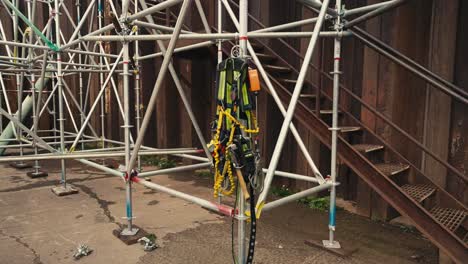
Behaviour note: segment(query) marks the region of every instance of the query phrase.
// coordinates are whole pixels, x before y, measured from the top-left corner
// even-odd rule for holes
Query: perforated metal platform
[[[451,231],[455,231],[463,222],[467,215],[467,212],[462,210],[450,208],[445,208],[437,206],[430,211],[433,216],[443,225],[449,229]]]
[[[379,170],[384,174],[388,176],[392,176],[402,172],[408,169],[409,169],[409,165],[398,163],[381,163],[379,164],[375,164],[375,165],[377,168]]]
[[[418,202],[420,203],[435,193],[436,189],[437,188],[435,188],[429,184],[406,184],[402,186],[402,189],[414,199]]]
[[[384,149],[384,146],[380,145],[366,144],[355,144],[357,145],[353,145],[353,148],[360,152],[369,153],[375,151],[381,150]]]

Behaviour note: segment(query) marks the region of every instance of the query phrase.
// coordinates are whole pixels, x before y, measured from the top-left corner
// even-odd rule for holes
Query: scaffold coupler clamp
[[[336,181],[333,182],[330,175],[327,175],[325,178],[325,183],[330,183],[334,186],[336,187],[336,186],[340,185],[340,183]]]
[[[134,178],[138,177],[138,170],[136,169],[132,169],[130,172],[130,173],[125,172],[125,176],[124,179],[126,182],[131,181],[129,182],[133,181]]]
[[[61,12],[57,11],[58,10],[54,8],[54,10],[53,8],[50,12],[50,16],[51,18],[55,18],[56,15],[60,15],[60,13]]]
[[[344,29],[345,29],[344,18],[346,10],[345,11],[344,5],[343,7],[339,12],[335,18],[334,24],[333,27],[336,32],[337,30],[338,35],[337,36],[338,38],[342,38]]]

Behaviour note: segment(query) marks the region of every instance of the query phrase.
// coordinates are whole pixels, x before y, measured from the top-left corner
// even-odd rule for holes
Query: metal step
[[[272,62],[276,60],[277,58],[277,57],[270,55],[262,53],[258,53],[256,54],[260,61],[267,62]]]
[[[315,99],[316,97],[316,95],[314,94],[302,94],[301,93],[300,98],[311,99]]]
[[[297,81],[298,80],[292,79],[284,79],[278,78],[279,81],[289,85],[295,85]]]
[[[280,78],[276,79],[278,80],[286,85],[288,85],[288,88],[294,88],[297,82],[297,80],[295,79],[287,79]],[[306,82],[303,83],[303,88],[308,87],[310,87],[310,85]],[[315,89],[313,88],[313,90],[317,90]]]
[[[264,65],[264,69],[270,72],[276,73],[287,74],[285,73],[290,73],[292,70],[290,68],[281,66],[271,65]]]
[[[429,184],[406,184],[402,186],[403,191],[410,195],[411,197],[419,203],[423,202],[426,199],[432,195],[436,192],[436,188],[435,188]]]
[[[333,110],[323,109],[325,110],[320,110],[320,114],[323,115],[331,115],[333,114]],[[342,114],[342,111],[340,110],[339,109],[338,114]],[[317,111],[313,110],[312,112],[314,113]]]
[[[352,145],[354,149],[355,149],[360,152],[367,153],[373,152],[376,151],[383,150],[384,148],[385,147],[381,145],[363,144],[355,144],[357,145]]]
[[[360,127],[355,127],[352,126],[348,127],[341,127],[340,130],[341,133],[346,133],[357,132],[362,131],[362,128]]]
[[[278,78],[278,80],[288,86],[288,88],[294,88],[292,87],[296,84],[297,80],[291,79],[284,79]],[[300,98],[315,99],[317,98],[316,94],[302,94],[301,93]],[[304,83],[303,88],[309,86],[305,83]]]
[[[385,175],[390,176],[396,175],[409,169],[410,166],[405,164],[397,163],[382,163],[378,164],[375,164],[374,166]]]
[[[467,211],[451,208],[445,208],[437,206],[432,209],[431,210],[430,212],[437,220],[439,222],[451,231],[455,231],[463,222],[467,215]]]

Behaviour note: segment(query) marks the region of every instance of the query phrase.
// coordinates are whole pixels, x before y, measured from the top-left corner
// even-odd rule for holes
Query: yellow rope
[[[238,120],[229,113],[224,110],[221,106],[218,106],[218,119],[216,131],[212,144],[215,146],[214,153],[214,157],[215,163],[214,167],[215,171],[214,180],[214,197],[217,198],[220,192],[221,193],[226,196],[233,194],[235,190],[235,181],[231,163],[230,155],[227,151],[225,154],[226,160],[222,173],[219,172],[219,165],[220,161],[219,152],[221,145],[221,143],[219,142],[221,130],[223,124],[224,116],[231,120],[234,125],[231,128],[229,139],[227,146],[232,145],[235,131],[236,127],[238,127],[246,133],[253,133],[255,134],[259,132],[256,121],[255,117],[252,115],[254,125],[256,129],[249,129],[241,124]],[[225,189],[221,186],[225,178],[225,174],[227,174],[229,179],[230,189]]]

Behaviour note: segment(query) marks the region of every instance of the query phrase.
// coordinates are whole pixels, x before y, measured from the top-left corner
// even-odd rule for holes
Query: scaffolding
[[[227,41],[238,41],[241,57],[251,59],[259,71],[262,79],[284,118],[269,166],[261,169],[265,173],[264,186],[256,204],[257,216],[261,213],[325,190],[330,190],[329,237],[322,242],[325,247],[340,248],[340,244],[335,239],[335,226],[337,171],[337,135],[340,129],[338,122],[338,108],[340,77],[341,39],[350,36],[352,26],[385,12],[405,2],[401,0],[392,0],[345,11],[341,0],[336,0],[334,8],[330,6],[330,0],[304,0],[298,1],[318,11],[316,17],[252,31],[248,30],[248,0],[239,0],[239,15],[233,11],[229,0],[217,0],[217,25],[215,34],[209,24],[201,0],[168,0],[164,1],[132,0],[114,1],[90,0],[89,5],[83,8],[80,1],[40,1],[0,0],[10,16],[12,27],[7,28],[0,23],[0,45],[7,53],[0,55],[1,115],[10,122],[7,126],[0,124],[0,154],[7,150],[15,150],[14,156],[0,157],[0,162],[14,162],[16,167],[25,167],[27,162],[34,162],[32,175],[39,176],[45,173],[41,171],[40,160],[61,160],[60,184],[55,189],[56,193],[67,194],[77,192],[67,181],[67,160],[71,159],[121,178],[126,186],[126,227],[121,231],[121,236],[132,236],[140,231],[133,225],[132,184],[137,184],[169,194],[238,220],[238,263],[246,263],[245,227],[247,218],[245,214],[246,205],[242,192],[238,191],[237,210],[219,201],[206,200],[148,181],[144,177],[211,167],[212,158],[205,139],[171,60],[175,53],[216,45],[218,49],[218,63],[223,60],[222,44]],[[333,109],[331,131],[332,139],[330,177],[324,177],[314,162],[299,132],[292,122],[313,53],[320,37],[334,38],[333,73]],[[148,131],[159,93],[167,74],[171,76],[203,149],[187,148],[158,149],[143,145],[143,140]],[[262,38],[308,38],[309,42],[289,104],[283,103],[249,40]],[[276,170],[288,132],[291,132],[313,173],[313,177]],[[122,119],[123,141],[112,140],[105,137],[105,94],[108,88],[113,93]],[[274,177],[285,177],[315,183],[314,187],[268,203],[267,198]],[[163,57],[145,113],[141,112],[141,88],[144,81],[140,79],[141,62],[156,57]],[[198,163],[153,171],[141,172],[141,157],[148,155],[170,155],[190,159]],[[184,29],[184,19],[194,3],[204,27],[204,32],[194,32]],[[172,26],[157,22],[152,15],[172,7],[177,7],[176,24]],[[44,28],[38,28],[35,21],[38,4],[48,9],[49,17]],[[111,157],[124,157],[124,165],[119,169],[110,168],[93,159],[101,159]],[[13,113],[6,80],[16,84],[18,111]],[[139,44],[144,41],[156,42],[160,52],[143,55]],[[92,104],[88,105],[90,94],[91,76],[97,76],[100,88]],[[39,131],[39,119],[48,112],[54,121],[49,129]],[[238,32],[224,32],[223,27],[226,12]],[[105,24],[104,18],[105,4],[115,16],[113,23]],[[136,110],[132,115],[130,96],[130,81],[133,81]],[[120,47],[117,53],[110,53],[103,44],[113,42]],[[307,24],[315,24],[312,32],[290,31]],[[63,33],[62,23],[65,19],[74,32],[69,36]],[[177,41],[183,39],[197,40],[201,42],[177,47]],[[78,76],[78,87],[69,85],[68,77]],[[85,144],[90,142],[100,143],[100,147],[95,149],[85,149]],[[91,125],[91,118],[100,121],[100,132]],[[122,96],[114,77],[119,75],[122,81]],[[323,31],[325,21],[334,24],[331,31]],[[29,128],[23,123],[28,115],[33,119],[32,124]],[[345,17],[354,15],[359,17],[345,23]],[[73,127],[74,131],[66,131],[66,120]],[[25,154],[25,148],[33,148],[33,154]],[[12,39],[7,38],[7,30],[12,30]],[[132,127],[136,125],[136,133],[131,133]],[[129,55],[132,44],[134,56]],[[148,33],[141,35],[143,27]],[[73,19],[72,13],[76,14],[77,21]]]

